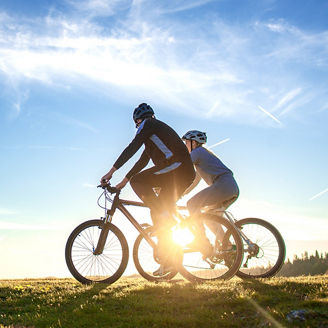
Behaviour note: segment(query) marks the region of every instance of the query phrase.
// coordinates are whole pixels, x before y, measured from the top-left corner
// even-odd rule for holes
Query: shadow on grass
[[[245,298],[240,297],[240,293],[236,287],[240,281],[232,282],[216,282],[197,285],[175,279],[170,282],[150,283],[142,279],[123,279],[117,283],[110,285],[97,284],[71,295],[67,295],[62,301],[60,306],[55,308],[45,307],[42,312],[42,316],[32,322],[37,327],[187,327],[262,327],[268,322],[253,307]]]
[[[320,283],[307,284],[284,279],[262,280],[247,280],[233,279],[227,282],[219,281],[197,285],[175,279],[171,282],[150,283],[140,278],[122,278],[113,285],[99,284],[84,286],[79,284],[72,280],[68,280],[64,283],[51,283],[49,289],[41,293],[32,290],[16,299],[11,294],[9,301],[11,309],[7,308],[7,314],[11,311],[13,321],[6,320],[0,323],[7,324],[18,324],[37,327],[80,327],[189,327],[275,327],[254,305],[251,299],[274,318],[281,326],[290,327],[325,327],[326,321],[323,310],[323,303],[315,300],[315,296],[319,294]],[[306,322],[289,323],[286,319],[286,314],[292,310],[306,308],[312,311],[312,317],[307,318]],[[14,314],[20,311],[20,317]]]

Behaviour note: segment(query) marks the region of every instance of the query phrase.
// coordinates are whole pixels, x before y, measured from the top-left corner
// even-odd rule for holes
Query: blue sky
[[[69,276],[64,260],[64,245],[71,230],[82,221],[102,215],[95,202],[100,191],[94,187],[136,133],[131,117],[134,107],[144,101],[151,104],[158,118],[168,123],[181,135],[192,128],[208,132],[209,146],[221,143],[212,149],[234,173],[241,191],[240,199],[230,208],[238,217],[259,216],[270,221],[280,229],[286,239],[288,255],[318,248],[322,251],[328,251],[328,211],[327,146],[328,94],[327,90],[328,66],[328,3],[324,1],[187,0],[183,1],[113,0],[10,1],[2,0],[0,4],[0,149],[1,153],[0,188],[0,255],[2,259],[0,278],[50,276]],[[129,223],[119,219],[117,223],[132,241],[135,235]],[[112,182],[119,182],[137,157],[117,172]],[[137,199],[128,186],[122,196]],[[146,212],[140,221],[147,221]]]

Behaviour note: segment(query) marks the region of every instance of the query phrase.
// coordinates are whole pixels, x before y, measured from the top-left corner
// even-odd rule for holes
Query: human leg
[[[151,210],[151,215],[153,223],[156,228],[158,241],[157,254],[161,261],[163,263],[167,266],[172,255],[171,248],[172,243],[171,236],[171,228],[177,223],[173,218],[173,214],[175,210],[175,204],[178,198],[180,198],[185,189],[192,183],[195,174],[193,168],[189,169],[182,163],[177,163],[180,165],[174,165],[166,167],[154,167],[150,169],[142,171],[133,177],[130,182],[133,189],[140,198]],[[155,194],[154,187],[161,189],[158,195]]]
[[[231,174],[222,176],[215,181],[214,184],[203,190],[198,193],[190,199],[187,203],[187,207],[189,211],[191,219],[197,230],[198,231],[199,243],[206,245],[206,236],[204,224],[201,220],[201,208],[206,207],[204,206],[222,205],[226,202],[231,199],[237,199],[239,194],[239,190],[237,185],[232,175]],[[224,232],[222,226],[214,221],[206,222],[206,226],[216,235],[219,240],[223,240]],[[232,204],[231,201],[228,206]]]

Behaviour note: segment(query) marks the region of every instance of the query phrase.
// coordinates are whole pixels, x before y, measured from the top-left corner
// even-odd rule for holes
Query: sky
[[[327,177],[328,67],[328,2],[324,0],[309,1],[271,0],[176,0],[169,1],[132,0],[1,0],[0,5],[0,266],[0,278],[70,277],[64,258],[65,243],[71,231],[81,222],[104,215],[97,202],[100,191],[95,187],[136,133],[132,117],[133,110],[140,102],[148,102],[153,108],[157,118],[172,126],[180,136],[192,129],[207,131],[208,145],[233,172],[240,189],[240,197],[230,208],[237,218],[260,217],[269,221],[280,230],[286,242],[288,257],[308,251],[328,252],[328,181]],[[130,223],[119,216],[113,220],[128,237],[130,250],[137,235]],[[138,158],[140,151],[114,175],[112,182],[118,184]],[[130,210],[138,216],[139,223],[149,222],[149,213]],[[138,199],[128,185],[122,192],[122,198]],[[131,255],[127,273],[135,271]],[[190,196],[186,196],[178,202],[183,205]],[[195,192],[206,186],[203,182]]]

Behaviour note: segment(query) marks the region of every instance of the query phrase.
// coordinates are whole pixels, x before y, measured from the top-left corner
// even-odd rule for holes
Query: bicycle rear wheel
[[[209,214],[203,214],[201,219],[205,225],[206,235],[213,246],[213,255],[209,257],[204,257],[202,253],[196,249],[191,249],[185,248],[182,264],[178,271],[187,279],[193,282],[201,282],[222,279],[230,279],[238,270],[242,262],[243,256],[243,244],[238,232],[230,222],[221,217]],[[224,238],[218,238],[218,234],[214,230],[214,225],[218,226],[221,225]]]
[[[244,261],[236,275],[242,278],[265,278],[274,276],[281,268],[284,262],[286,253],[286,249],[284,241],[278,230],[270,223],[264,220],[256,218],[246,218],[236,222],[236,226],[241,229],[241,230],[252,244],[248,244],[244,239]]]
[[[91,220],[83,223],[76,227],[70,235],[66,243],[65,254],[66,262],[69,270],[76,279],[82,283],[86,284],[98,282],[111,284],[121,277],[127,266],[129,254],[127,241],[122,232],[114,224],[107,223],[109,230],[106,242],[102,254],[96,255],[93,253],[97,246],[100,234],[105,225],[102,220]]]
[[[177,271],[170,272],[165,275],[161,276],[156,276],[152,273],[158,269],[160,265],[158,261],[154,257],[154,251],[151,245],[147,241],[141,233],[136,239],[133,249],[133,259],[137,270],[141,276],[150,281],[158,281],[169,280],[173,278],[177,273]],[[157,237],[152,235],[153,228],[154,227],[150,226],[144,230],[150,237],[151,235],[152,240],[157,244]]]

